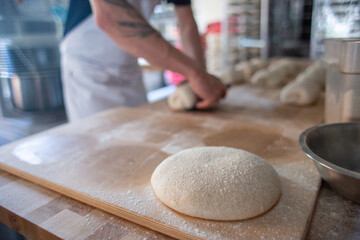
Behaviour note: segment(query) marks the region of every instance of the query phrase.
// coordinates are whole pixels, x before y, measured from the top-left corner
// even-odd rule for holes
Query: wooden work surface
[[[142,227],[62,195],[4,172],[0,170],[0,222],[21,233],[30,239],[42,239],[46,240],[55,239],[119,239],[123,240],[154,239],[172,239],[172,238]],[[310,228],[306,239],[311,240],[336,240],[341,239],[356,240],[360,238],[360,206],[350,201],[344,199],[323,182],[318,198]],[[84,228],[86,231],[84,235]]]
[[[177,238],[192,239],[276,238],[293,238],[300,239],[304,237],[310,220],[318,189],[320,179],[314,167],[297,146],[297,139],[303,128],[297,119],[282,119],[283,114],[277,101],[260,95],[258,91],[251,95],[248,90],[235,94],[242,97],[238,101],[245,105],[239,107],[243,113],[234,119],[228,119],[228,112],[235,112],[238,108],[223,106],[218,107],[223,114],[216,118],[203,114],[161,112],[144,109],[134,109],[120,108],[51,130],[0,148],[0,167],[4,170],[63,194],[136,223]],[[203,220],[181,215],[167,208],[156,199],[149,184],[150,177],[156,166],[168,156],[184,149],[205,145],[215,145],[237,147],[253,152],[273,164],[280,176],[282,191],[282,195],[277,205],[267,213],[247,221],[220,222]],[[312,125],[316,123],[313,112],[307,120]],[[290,118],[297,117],[295,113]]]
[[[241,98],[249,100],[249,89],[245,88],[236,88],[230,92],[229,97],[220,108],[214,111],[210,112],[204,112],[194,114],[196,115],[200,115],[201,118],[207,115],[215,116],[215,118],[211,118],[206,120],[203,124],[207,125],[217,128],[221,128],[221,126],[224,126],[224,121],[220,118],[226,118],[230,117],[232,111],[235,116],[230,119],[236,120],[240,120],[244,121],[244,119],[251,119],[253,123],[249,124],[245,124],[246,126],[244,130],[244,128],[240,129],[243,133],[249,134],[249,130],[253,130],[250,132],[255,132],[253,136],[249,137],[257,137],[256,128],[257,130],[260,125],[266,133],[265,140],[260,141],[259,145],[256,147],[240,141],[241,146],[236,146],[239,147],[248,148],[248,150],[252,151],[266,158],[271,159],[275,159],[274,163],[278,162],[278,164],[281,164],[281,161],[277,160],[276,151],[271,150],[269,151],[262,151],[259,147],[273,142],[280,139],[275,138],[281,136],[282,137],[284,129],[282,129],[280,125],[288,126],[286,128],[293,128],[294,126],[298,126],[297,130],[303,127],[308,127],[307,124],[313,124],[312,121],[316,121],[320,119],[319,116],[322,116],[322,113],[318,113],[319,109],[321,112],[321,108],[316,106],[311,108],[305,109],[299,111],[293,108],[289,108],[290,111],[280,109],[276,101],[265,101],[266,97],[267,98],[271,99],[271,94],[264,95],[261,90],[253,90],[254,95],[259,94],[262,96],[260,99],[260,105],[250,101],[248,105],[242,106],[234,104],[228,103],[231,99],[238,101],[237,97],[240,92],[242,94]],[[230,145],[234,144],[228,139],[224,138],[229,135],[231,131],[230,130],[223,132],[217,135],[215,134],[212,136],[208,137],[206,141],[211,145],[215,145],[219,144],[218,140],[220,137],[221,142],[225,142],[225,145]],[[53,206],[57,205],[64,201],[59,200],[55,201],[53,200],[59,198],[60,194],[54,194],[58,196],[50,196],[48,201],[40,202],[32,209],[39,209],[39,206],[44,205],[45,202],[48,206],[50,201],[54,201]],[[91,140],[89,141],[84,139],[80,137],[79,139],[76,139],[65,144],[69,144],[65,146],[70,146],[80,140],[84,140],[84,143],[80,144],[82,149],[86,149],[87,145],[91,145]],[[86,228],[84,229],[86,233],[84,236],[87,234],[92,237],[95,231],[90,231],[96,229],[99,233],[98,225],[97,223],[95,228]],[[71,213],[75,211],[68,211],[64,213],[61,211],[64,220],[73,217]],[[174,148],[174,142],[171,146],[165,146],[166,152],[178,151]],[[263,126],[264,122],[268,122],[266,121],[270,121],[270,126],[275,127],[275,130]],[[43,144],[52,144],[50,138],[39,141]],[[285,141],[285,144],[283,141],[282,144],[288,148],[292,148],[291,143]],[[81,126],[77,125],[77,127],[72,129],[73,131],[72,133],[80,131]],[[159,104],[158,106],[154,105],[150,106],[150,108],[154,108],[161,109],[163,105]],[[138,136],[128,136],[129,140],[136,141]],[[183,114],[178,114],[177,119],[184,120]],[[49,152],[44,152],[39,154],[46,154],[41,156],[43,157],[47,155],[49,156],[52,154]],[[144,117],[142,112],[136,114],[135,113],[136,117]],[[26,184],[26,182],[21,180],[16,180],[17,183]],[[35,213],[31,213],[31,208],[30,206],[29,216],[37,215]],[[86,212],[85,214],[79,216],[86,216],[93,211]],[[108,141],[103,138],[107,138],[110,136],[103,136],[102,141]],[[59,215],[57,218],[59,222],[63,222]],[[37,143],[33,143],[32,148],[37,147]],[[43,209],[45,213],[47,209],[52,209],[49,205],[46,209]],[[126,221],[123,222],[119,222],[116,224],[125,224],[126,226]],[[259,121],[258,116],[266,118]],[[74,204],[72,203],[62,204],[65,205],[70,206]],[[245,117],[240,115],[245,113],[249,115]],[[277,113],[275,114],[271,114],[271,109]],[[29,140],[25,140],[23,144],[29,143]],[[305,119],[304,115],[305,116],[310,116],[310,119]],[[28,184],[27,188],[31,188],[32,184]],[[7,174],[3,179],[10,178]],[[287,134],[292,135],[291,129]],[[3,207],[3,201],[6,201],[6,199],[1,199]],[[102,212],[98,210],[91,209],[96,212]],[[152,234],[144,230],[145,234]],[[20,152],[25,150],[20,147]],[[58,215],[55,210],[54,215]],[[78,217],[79,222],[82,217]],[[159,137],[165,137],[160,134]],[[66,155],[67,151],[65,150],[64,154]],[[36,195],[34,192],[30,195]],[[244,98],[247,93],[248,97]],[[198,121],[197,117],[193,118]],[[73,216],[77,216],[80,214],[76,214]],[[280,150],[282,149],[276,149],[275,146],[275,150]],[[16,184],[15,185],[16,187],[20,187]],[[218,118],[221,120],[214,120]],[[44,216],[43,220],[47,218]],[[134,129],[136,130],[142,130],[141,129]],[[13,180],[9,180],[10,183]],[[262,113],[259,111],[263,110]],[[277,134],[279,136],[274,136]],[[291,139],[291,136],[288,138]],[[112,115],[110,114],[108,117]],[[162,116],[165,114],[161,114]],[[37,187],[41,189],[41,187]],[[67,198],[61,197],[65,199]],[[75,201],[72,202],[76,203]],[[232,123],[230,124],[236,124]],[[61,207],[58,208],[61,209]]]

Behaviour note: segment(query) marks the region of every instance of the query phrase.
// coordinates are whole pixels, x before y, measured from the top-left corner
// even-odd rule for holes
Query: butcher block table
[[[27,181],[5,172],[0,171],[0,221],[10,227],[32,239],[70,238],[75,239],[168,239],[169,237],[137,225],[90,206],[77,201],[38,185]],[[227,97],[217,108],[210,111],[203,111],[188,113],[196,119],[207,118],[204,124],[211,128],[221,128],[226,121],[238,122],[245,121],[256,123],[265,122],[270,126],[276,126],[279,122],[290,129],[303,129],[322,122],[323,110],[323,101],[319,102],[313,106],[305,108],[300,108],[281,106],[277,100],[279,92],[276,90],[266,91],[245,86],[232,88]],[[359,235],[359,218],[360,214],[358,206],[341,198],[326,186],[321,189],[308,235],[308,239],[357,239]],[[244,141],[240,141],[242,148],[254,152],[265,158],[272,158],[277,159],[277,154],[285,148],[295,149],[294,142],[278,136],[275,130],[264,128],[266,134],[262,135],[254,128],[242,129],[242,133],[248,134],[251,139],[258,139],[256,144]],[[230,129],[209,136],[203,141],[210,145],[222,145],[238,147],[237,143],[229,142],[229,137],[237,133]],[[157,116],[171,114],[164,101],[158,103],[144,106],[132,115],[140,117],[148,116],[149,109]],[[70,144],[83,144],[84,149],[91,144],[91,139],[84,139],[80,138]],[[170,153],[178,151],[174,148],[176,141],[172,144],[163,147]],[[139,129],[131,129],[136,134],[141,134],[141,125]],[[271,145],[272,142],[280,142],[281,148]],[[160,133],[156,133],[157,139],[165,138]],[[184,119],[184,113],[173,115]],[[301,238],[306,236],[306,228],[305,232],[300,234]],[[261,150],[270,146],[275,149]],[[114,112],[128,110],[114,109]],[[138,136],[128,136],[136,140]],[[66,146],[62,149],[66,155]],[[212,226],[217,227],[216,223],[211,223]],[[22,172],[14,172],[21,176]],[[52,189],[51,184],[45,185]],[[95,156],[101,159],[101,154]],[[71,169],[69,169],[69,178],[71,175]],[[28,142],[24,139],[23,144]],[[129,178],[133,179],[130,173]],[[310,221],[310,217],[305,221]],[[38,147],[35,143],[34,148]],[[142,115],[144,110],[146,114]],[[86,120],[82,123],[86,124]]]

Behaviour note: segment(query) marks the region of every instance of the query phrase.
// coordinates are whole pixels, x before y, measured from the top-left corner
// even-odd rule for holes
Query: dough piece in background
[[[298,75],[294,81],[289,83],[281,90],[280,97],[280,102],[291,105],[303,106],[308,105],[314,103],[318,99],[325,84],[325,70],[322,66],[320,61],[316,61],[316,62],[307,67],[305,71]]]
[[[171,110],[178,111],[184,111],[193,109],[195,106],[197,101],[197,97],[196,95],[188,83],[183,83],[178,86],[174,93],[169,96],[167,100],[169,106]]]
[[[278,88],[282,86],[288,82],[298,73],[300,69],[296,61],[291,60],[287,59],[284,59],[273,62],[267,69],[265,69],[258,71],[252,76],[251,81],[252,84],[258,86],[265,88]]]
[[[279,199],[281,194],[281,186],[278,174],[270,164],[263,159],[249,152],[238,149],[226,147],[197,147],[181,151],[165,159],[154,171],[151,178],[151,184],[154,192],[158,199],[169,207],[181,213],[191,216],[205,219],[218,220],[238,220],[245,219],[257,216],[267,211],[275,205]]]
[[[235,66],[234,69],[229,69],[222,72],[219,77],[225,84],[229,84],[234,85],[244,83],[249,83],[252,76],[255,72],[268,66],[268,62],[265,60],[257,58],[255,58],[248,61],[243,61]]]
[[[269,71],[273,71],[282,72],[286,74],[291,75],[298,73],[299,67],[299,63],[298,65],[297,61],[289,59],[279,59],[281,60],[274,61],[268,68]]]
[[[314,84],[308,81],[295,81],[291,82],[282,89],[280,95],[280,101],[283,103],[291,105],[303,106],[308,105],[312,103],[317,100],[321,92],[321,88],[318,84]]]
[[[218,76],[221,81],[225,84],[230,85],[234,85],[239,84],[244,82],[244,76],[242,72],[234,69],[225,69],[227,70],[223,70],[219,76]]]
[[[236,65],[235,66],[235,70],[241,73],[243,77],[242,79],[242,83],[247,83],[249,78],[251,78],[251,77],[253,73],[252,68],[249,63],[249,61],[242,61],[242,62]]]
[[[285,77],[285,76],[284,72],[282,72],[270,71],[266,69],[261,69],[263,70],[258,71],[252,76],[251,80],[251,84],[257,86],[259,86],[265,88],[275,88],[280,85]]]
[[[321,88],[323,89],[325,86],[325,69],[322,64],[320,60],[315,62],[306,68],[304,72],[306,77],[306,81],[313,81],[320,85]],[[298,81],[300,81],[299,79]]]
[[[236,70],[242,72],[244,76],[244,82],[249,83],[250,83],[251,78],[255,72],[256,72],[267,67],[268,65],[268,61],[266,60],[261,59],[257,58],[255,58],[248,61],[244,61],[237,65],[235,67]]]
[[[262,69],[267,68],[269,64],[269,61],[262,59],[258,58],[254,58],[249,61],[250,63],[251,68],[252,66],[252,73],[254,73],[259,70]]]

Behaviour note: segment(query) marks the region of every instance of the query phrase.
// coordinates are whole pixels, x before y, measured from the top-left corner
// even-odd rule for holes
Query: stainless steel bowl
[[[336,124],[328,124],[316,126],[305,130],[300,136],[299,143],[303,151],[313,160],[318,171],[323,179],[327,182],[339,193],[344,197],[360,204],[360,123],[338,123]]]

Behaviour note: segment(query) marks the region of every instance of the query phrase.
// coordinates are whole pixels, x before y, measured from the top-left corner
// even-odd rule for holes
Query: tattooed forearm
[[[122,33],[123,37],[140,37],[144,38],[149,36],[152,35],[157,35],[159,36],[158,32],[146,21],[136,9],[125,0],[103,0],[106,2],[121,8],[125,11],[127,16],[134,20],[135,21],[126,20],[117,22],[120,27],[122,27]]]
[[[158,32],[147,23],[133,22],[120,21],[119,20],[118,25],[128,29],[129,30],[124,31],[123,37],[147,37],[154,34],[158,35]]]

